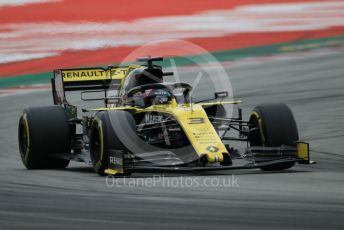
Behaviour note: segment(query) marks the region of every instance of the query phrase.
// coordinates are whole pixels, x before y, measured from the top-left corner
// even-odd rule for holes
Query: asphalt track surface
[[[176,181],[182,175],[168,174],[161,182],[155,175],[155,186],[142,186],[142,180],[152,179],[154,174],[136,174],[130,179],[117,179],[114,186],[107,186],[104,178],[97,175],[88,167],[78,163],[72,163],[66,170],[25,170],[20,160],[17,143],[17,124],[20,111],[25,107],[32,106],[47,105],[51,103],[50,92],[44,92],[0,98],[1,117],[0,130],[0,229],[7,229],[187,229],[343,229],[344,205],[344,155],[343,151],[344,123],[344,55],[339,52],[327,55],[286,60],[261,61],[255,64],[239,64],[227,69],[231,79],[236,99],[243,99],[244,114],[248,114],[254,106],[266,102],[282,101],[288,104],[294,112],[302,139],[311,142],[312,158],[319,163],[311,166],[298,165],[284,172],[262,172],[258,170],[239,170],[227,172],[205,173],[198,175],[183,174],[184,180],[194,180],[190,187]],[[211,179],[216,182],[227,181],[225,186],[209,186]],[[229,187],[228,178],[234,179]]]

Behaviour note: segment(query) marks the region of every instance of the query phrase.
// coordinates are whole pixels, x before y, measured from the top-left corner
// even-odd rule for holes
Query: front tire
[[[70,137],[70,129],[67,114],[63,108],[58,106],[48,106],[44,107],[37,107],[25,109],[22,114],[19,121],[18,132],[19,145],[20,155],[23,163],[27,169],[56,169],[68,167],[69,160],[62,159],[51,156],[54,154],[67,154],[71,152]]]
[[[111,122],[118,122],[124,127],[123,132],[127,129],[135,129],[135,120],[129,112],[123,111],[102,111],[98,113],[95,117],[91,126],[90,137],[90,152],[93,168],[95,172],[102,176],[106,175],[104,172],[109,166],[109,151],[114,150],[120,151],[124,151],[127,149],[124,145],[120,140],[119,135],[121,135],[120,130],[115,130]],[[123,174],[128,175],[127,171],[122,173]]]
[[[250,118],[250,129],[249,140],[250,146],[258,146],[279,147],[283,145],[296,146],[296,142],[299,138],[297,126],[293,115],[291,111],[288,106],[282,103],[274,103],[272,104],[266,104],[255,107],[252,112]],[[285,163],[281,163],[268,166],[261,167],[262,170],[267,171],[275,171],[284,170],[293,167],[295,163],[293,162],[287,162]]]

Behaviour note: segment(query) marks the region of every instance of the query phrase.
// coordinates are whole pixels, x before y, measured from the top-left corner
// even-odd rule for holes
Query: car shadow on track
[[[126,176],[120,175],[115,177],[118,177],[143,178],[157,176],[172,177],[178,177],[182,176],[189,177],[221,176],[236,175],[262,175],[281,174],[285,174],[304,173],[313,172],[313,170],[308,170],[292,169],[280,171],[262,171],[258,169],[253,169],[251,170],[230,170],[226,171],[208,172],[187,173],[183,172],[183,173],[174,172],[148,173],[134,173],[130,175],[124,175]],[[84,173],[95,174],[94,169],[93,171],[92,167],[86,166],[72,166],[62,170],[66,171],[78,173]]]

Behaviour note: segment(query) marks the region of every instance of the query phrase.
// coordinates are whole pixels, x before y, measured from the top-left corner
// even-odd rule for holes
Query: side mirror
[[[175,74],[172,72],[163,72],[163,76],[173,76]]]
[[[220,92],[215,92],[215,99],[220,99],[229,97],[228,96],[228,92],[227,91],[224,91]]]

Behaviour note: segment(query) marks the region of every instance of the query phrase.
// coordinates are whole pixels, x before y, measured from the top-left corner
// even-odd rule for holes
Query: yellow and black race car
[[[91,165],[98,174],[125,175],[133,172],[170,171],[186,172],[259,168],[263,170],[283,170],[292,167],[296,162],[305,164],[309,163],[309,145],[299,140],[297,127],[291,110],[284,104],[266,104],[255,107],[248,121],[243,120],[241,109],[238,109],[238,118],[227,118],[223,104],[237,104],[241,101],[222,101],[228,96],[228,92],[216,92],[213,99],[206,102],[192,102],[190,95],[193,86],[185,83],[165,83],[164,76],[174,74],[163,72],[162,67],[154,64],[155,61],[162,61],[162,58],[147,58],[138,59],[146,63],[142,65],[133,64],[125,67],[89,68],[55,70],[52,82],[52,92],[55,106],[35,107],[24,109],[19,122],[19,143],[21,158],[27,169],[50,168],[66,168],[70,160],[82,161]],[[101,100],[105,103],[103,108],[78,110],[78,108],[68,102],[66,94],[71,91],[81,91],[81,99],[85,101]],[[247,148],[241,154],[232,147],[233,141],[247,142]],[[228,130],[237,131],[238,135],[226,136]],[[101,97],[89,96],[102,93]],[[83,116],[77,116],[81,111]]]

